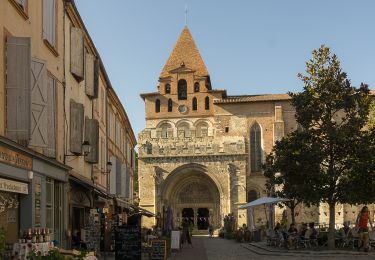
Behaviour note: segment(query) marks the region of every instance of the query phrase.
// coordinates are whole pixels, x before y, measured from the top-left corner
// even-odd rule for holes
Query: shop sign
[[[28,194],[28,184],[26,183],[18,182],[0,178],[0,190],[10,192],[20,193],[24,194]]]
[[[16,152],[12,150],[8,149],[4,147],[0,147],[0,162],[6,163],[11,165],[14,166],[28,170],[32,170],[32,158]]]

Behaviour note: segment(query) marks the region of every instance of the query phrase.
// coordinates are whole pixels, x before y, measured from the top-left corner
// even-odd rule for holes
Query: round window
[[[178,107],[178,111],[181,113],[187,113],[188,109],[185,105],[181,105]]]

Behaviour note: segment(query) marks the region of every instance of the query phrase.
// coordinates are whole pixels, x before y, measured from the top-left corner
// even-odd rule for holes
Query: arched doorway
[[[188,221],[193,225],[195,229],[202,230],[207,230],[209,225],[211,224],[215,227],[220,226],[220,196],[219,187],[211,177],[205,172],[203,168],[197,167],[193,165],[186,165],[177,169],[168,176],[163,184],[160,203],[161,203],[160,208],[171,206],[173,211],[174,226],[177,227],[181,225],[184,219]]]

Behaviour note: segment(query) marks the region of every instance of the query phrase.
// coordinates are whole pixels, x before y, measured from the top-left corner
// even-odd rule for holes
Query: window
[[[27,11],[28,3],[27,5],[28,0],[10,0],[10,2],[16,9],[21,16],[26,20],[29,18],[27,13],[28,9]]]
[[[165,92],[166,94],[170,94],[171,90],[170,85],[168,82],[165,86]]]
[[[168,112],[172,112],[173,104],[172,106],[172,101],[170,98],[168,101]]]
[[[179,125],[177,131],[179,139],[180,138],[190,137],[190,131],[189,126],[188,124],[184,122]]]
[[[203,137],[208,136],[208,124],[204,122],[199,123],[196,127],[196,136],[199,137]]]
[[[207,96],[205,99],[205,109],[208,110],[209,110],[210,105],[209,101],[209,97]]]
[[[254,172],[259,172],[261,169],[261,157],[262,153],[261,142],[261,129],[258,123],[256,123],[251,127],[250,134],[250,141],[251,171]]]
[[[192,108],[193,110],[197,110],[197,99],[195,96],[192,101]]]
[[[178,81],[178,100],[186,100],[187,98],[187,84],[186,80],[182,79]]]
[[[257,191],[255,190],[250,190],[249,192],[248,190],[247,198],[247,202],[251,202],[257,199],[258,198]]]
[[[46,227],[50,229],[50,230],[54,230],[54,201],[55,203],[54,196],[54,182],[52,179],[48,178],[46,178]]]
[[[225,133],[228,133],[229,131],[229,127],[227,125],[225,128]]]
[[[195,82],[194,87],[194,92],[199,92],[200,90],[200,86],[198,82]]]
[[[160,112],[160,100],[158,99],[156,99],[155,104],[155,112],[158,113]]]
[[[56,11],[55,0],[43,0],[43,39],[47,41],[52,47],[56,47]]]
[[[171,128],[170,124],[166,123],[165,123],[163,124],[162,124],[160,128],[161,128],[161,137],[163,138],[167,138],[171,135],[173,135],[169,133]]]

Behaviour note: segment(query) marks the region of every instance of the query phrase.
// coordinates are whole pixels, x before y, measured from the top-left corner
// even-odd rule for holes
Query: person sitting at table
[[[302,223],[302,224],[299,234],[300,238],[303,239],[305,238],[305,235],[307,231],[308,230],[307,225],[306,223]]]
[[[313,222],[309,223],[309,238],[312,239],[317,239],[318,233],[318,232],[315,228],[315,224],[316,223]]]
[[[288,249],[291,249],[292,247],[296,248],[297,242],[298,232],[297,228],[296,228],[294,223],[291,223],[287,233]]]

